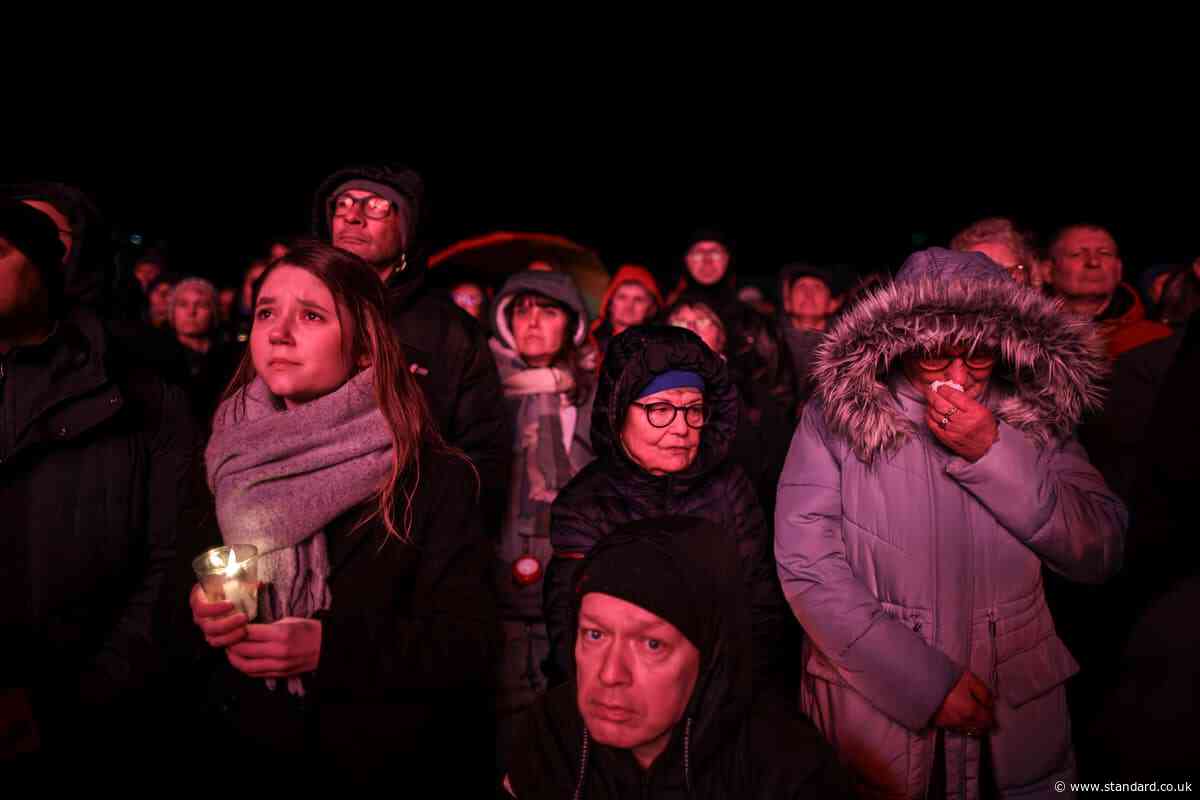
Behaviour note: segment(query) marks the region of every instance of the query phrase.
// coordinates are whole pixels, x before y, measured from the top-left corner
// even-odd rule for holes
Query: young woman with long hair
[[[354,782],[436,768],[452,751],[461,765],[465,748],[478,741],[481,780],[487,779],[490,748],[485,687],[495,639],[495,602],[488,585],[490,545],[482,534],[477,503],[477,474],[467,459],[443,443],[386,318],[384,287],[372,270],[355,255],[320,244],[301,244],[270,264],[258,284],[249,347],[218,409],[205,458],[223,543],[257,546],[258,618],[251,622],[229,602],[210,603],[198,583],[189,595],[193,616],[209,645],[224,655],[210,682],[208,708],[216,729],[264,754],[316,756],[311,760],[280,762],[277,768],[298,780],[333,771]],[[448,779],[469,780],[473,772],[458,767]]]

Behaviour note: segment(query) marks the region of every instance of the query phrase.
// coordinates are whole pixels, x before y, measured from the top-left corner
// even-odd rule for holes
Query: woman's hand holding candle
[[[209,645],[213,647],[228,647],[242,641],[247,638],[247,627],[248,619],[244,613],[237,613],[233,603],[227,602],[208,603],[201,585],[197,583],[190,594],[189,600],[195,624],[202,630]]]
[[[243,641],[227,649],[227,657],[232,666],[249,676],[263,678],[287,678],[315,671],[319,663],[322,631],[321,622],[315,619],[286,617],[272,624],[253,624],[245,626],[247,634]]]

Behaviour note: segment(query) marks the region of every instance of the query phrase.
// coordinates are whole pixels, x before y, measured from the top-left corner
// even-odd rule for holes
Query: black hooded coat
[[[578,709],[575,680],[545,693],[532,708],[514,749],[509,777],[514,794],[521,800],[533,798],[735,798],[850,797],[848,783],[827,744],[808,720],[784,714],[754,696],[750,611],[743,582],[727,565],[738,556],[738,548],[722,529],[702,519],[671,517],[623,525],[596,544],[576,575],[570,594],[570,631],[566,643],[572,651],[582,595],[581,581],[598,558],[620,558],[618,551],[632,544],[650,544],[674,564],[702,629],[696,643],[701,660],[696,686],[681,719],[674,728],[666,750],[644,771],[630,751],[597,743],[588,731]]]
[[[544,608],[551,645],[551,664],[545,665],[552,684],[567,676],[571,659],[570,586],[582,558],[617,526],[639,520],[670,515],[696,516],[711,521],[735,541],[741,574],[750,596],[756,679],[774,681],[796,666],[783,663],[799,634],[784,601],[775,571],[769,529],[754,488],[744,471],[728,457],[738,426],[738,395],[723,363],[693,332],[677,327],[639,326],[625,331],[610,342],[593,404],[591,438],[596,460],[579,472],[557,497],[552,508],[551,543],[555,553],[547,569],[544,592]],[[628,406],[653,376],[669,370],[686,370],[698,373],[705,381],[705,404],[712,408],[694,462],[681,472],[656,477],[638,466],[626,452],[620,436]]]

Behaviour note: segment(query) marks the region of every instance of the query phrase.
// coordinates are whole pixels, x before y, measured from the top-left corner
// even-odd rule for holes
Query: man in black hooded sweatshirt
[[[417,238],[424,197],[422,177],[409,168],[387,165],[350,166],[333,173],[322,182],[314,195],[312,225],[317,237],[366,260],[377,272],[388,288],[391,322],[402,345],[409,368],[423,390],[443,439],[464,451],[478,469],[482,484],[480,501],[484,520],[499,519],[506,504],[512,440],[496,368],[480,326],[474,319],[425,284],[425,266]]]
[[[728,566],[738,558],[731,539],[710,522],[688,517],[663,517],[621,526],[594,547],[576,575],[572,613],[574,637],[574,679],[542,696],[531,709],[512,755],[507,789],[517,798],[774,798],[851,796],[848,781],[827,745],[807,719],[787,715],[770,702],[756,702],[752,669],[749,609],[742,580]]]

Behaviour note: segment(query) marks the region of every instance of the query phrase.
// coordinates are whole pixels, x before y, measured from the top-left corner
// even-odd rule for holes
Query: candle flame
[[[231,547],[229,554],[229,560],[224,569],[224,574],[228,577],[232,577],[237,575],[239,570],[242,568],[242,564],[238,562],[235,551]]]

